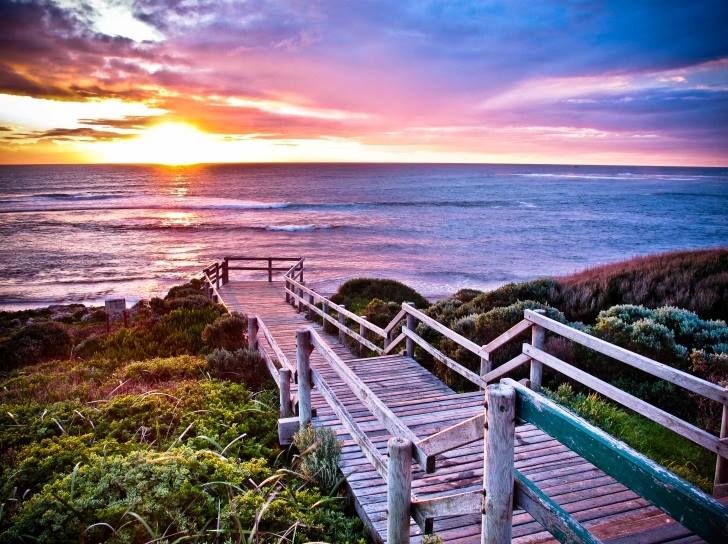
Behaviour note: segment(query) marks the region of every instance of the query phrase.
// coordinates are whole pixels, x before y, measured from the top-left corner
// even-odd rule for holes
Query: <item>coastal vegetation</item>
[[[2,359],[0,422],[1,478],[0,541],[5,542],[254,542],[364,542],[361,523],[350,511],[347,498],[339,492],[335,468],[339,447],[333,435],[305,435],[296,441],[305,451],[284,450],[277,444],[277,396],[259,353],[247,349],[243,316],[230,316],[199,293],[199,285],[192,283],[172,289],[166,297],[135,306],[128,326],[107,334],[103,311],[67,307],[1,314],[0,348],[15,357]]]
[[[728,249],[715,249],[648,256],[594,268],[563,278],[543,278],[527,282],[508,284],[488,292],[465,289],[428,307],[425,313],[479,345],[485,344],[520,321],[525,309],[542,309],[551,318],[613,343],[723,386],[728,385],[728,328],[725,321],[728,310]],[[570,383],[545,369],[544,383],[556,400],[680,475],[705,489],[710,489],[715,459],[713,454],[651,421]],[[684,419],[717,434],[720,427],[720,407],[714,403],[560,338],[546,336],[545,349],[563,360]],[[479,368],[478,357],[420,323],[416,332],[448,356],[477,372]],[[400,305],[391,300],[369,297],[367,293],[376,291],[376,279],[347,287],[345,296],[362,307],[386,308],[386,316],[394,316]],[[416,358],[452,387],[459,390],[471,390],[473,385],[417,347]],[[524,333],[493,354],[493,366],[505,363],[520,352],[522,343],[530,341],[530,333]],[[527,369],[512,374],[517,378],[527,377]],[[387,289],[402,293],[406,286],[394,290],[388,281]]]

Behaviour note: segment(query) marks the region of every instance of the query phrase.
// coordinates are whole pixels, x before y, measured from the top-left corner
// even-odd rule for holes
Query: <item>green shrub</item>
[[[20,499],[28,498],[38,491],[45,484],[71,473],[74,466],[79,463],[86,463],[95,455],[104,456],[130,452],[139,446],[129,443],[122,443],[110,438],[98,440],[90,432],[79,436],[63,435],[43,439],[25,446],[14,455],[12,466],[4,466],[3,471],[7,477],[1,490],[3,500],[14,497],[20,504]],[[6,502],[12,505],[15,501]]]
[[[341,447],[334,432],[328,428],[319,428],[310,425],[300,430],[294,435],[293,442],[300,453],[300,473],[308,480],[314,482],[323,491],[327,493],[334,492],[341,480],[338,468]]]
[[[361,278],[347,281],[339,287],[337,293],[330,299],[336,303],[345,305],[347,309],[359,315],[363,313],[368,305],[373,299],[400,304],[404,302],[413,302],[417,308],[427,308],[430,304],[425,298],[413,289],[398,281],[385,279],[373,279]]]
[[[72,343],[71,337],[64,326],[53,322],[41,322],[24,326],[0,344],[0,361],[4,361],[0,370],[9,370],[17,367],[55,358],[67,358],[70,354]]]
[[[364,311],[364,314],[367,320],[381,327],[387,326],[401,309],[401,304],[394,302],[385,302],[377,298],[375,298],[368,303]]]
[[[235,351],[229,351],[225,349],[217,349],[206,356],[208,372],[213,376],[221,378],[239,380],[246,384],[249,390],[256,392],[275,385],[272,380],[264,359],[257,351],[246,349],[239,349]]]
[[[81,465],[70,474],[49,484],[22,506],[5,538],[18,539],[23,535],[32,535],[37,542],[59,543],[94,542],[144,542],[158,538],[164,534],[200,536],[216,524],[219,502],[228,502],[231,489],[247,487],[249,478],[259,479],[269,474],[261,460],[242,462],[222,458],[209,451],[197,451],[182,447],[165,452],[139,451],[123,456],[94,457],[90,463]]]
[[[124,380],[130,379],[142,382],[160,382],[175,379],[179,380],[199,378],[204,375],[207,366],[205,360],[198,357],[185,355],[175,357],[147,359],[145,360],[133,362],[127,365],[118,372],[119,379]]]
[[[188,354],[204,354],[208,349],[202,339],[202,332],[207,325],[212,323],[226,311],[220,306],[208,306],[203,308],[193,309],[180,308],[172,311],[153,324],[143,324],[130,328],[122,329],[114,333],[90,340],[91,345],[78,354],[87,357],[100,357],[121,361],[139,360],[156,357],[165,357]]]
[[[247,346],[247,342],[245,337],[247,326],[247,318],[238,314],[227,314],[219,317],[211,324],[205,326],[202,336],[204,342],[211,348],[220,348],[228,350],[235,350]]]

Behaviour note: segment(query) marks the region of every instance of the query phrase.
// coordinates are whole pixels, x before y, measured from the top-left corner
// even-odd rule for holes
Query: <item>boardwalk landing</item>
[[[457,394],[412,359],[400,355],[358,359],[332,335],[323,333],[322,328],[285,303],[282,282],[233,282],[223,285],[219,291],[229,310],[260,316],[290,360],[295,361],[295,332],[305,326],[313,326],[324,336],[334,350],[379,397],[421,438],[482,411],[483,393]],[[516,467],[590,530],[600,540],[615,543],[690,543],[702,541],[668,516],[537,428],[527,425],[516,427]],[[312,403],[316,410],[314,424],[335,429],[343,445],[340,467],[347,480],[357,511],[377,542],[386,542],[386,485],[344,430],[328,404],[314,389]],[[479,441],[438,456],[436,473],[427,475],[415,469],[412,490],[421,497],[482,487],[483,461],[483,443]],[[311,362],[322,374],[382,454],[386,455],[389,434],[360,402],[323,358],[314,350]],[[480,543],[480,515],[468,515],[435,519],[434,530],[445,542]],[[555,542],[554,538],[527,514],[517,510],[513,517],[513,542]],[[411,526],[412,542],[421,542],[421,533],[413,521]]]

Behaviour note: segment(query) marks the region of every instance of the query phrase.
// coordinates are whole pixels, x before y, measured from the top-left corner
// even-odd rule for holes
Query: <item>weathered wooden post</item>
[[[291,416],[291,396],[290,392],[291,372],[288,368],[282,368],[279,372],[279,383],[280,405],[280,418],[286,418]]]
[[[297,344],[296,355],[297,367],[299,424],[301,429],[310,423],[312,418],[311,395],[311,386],[310,355],[312,347],[310,333],[309,329],[302,329],[297,331],[296,336]]]
[[[411,497],[412,463],[412,443],[407,439],[393,436],[388,442],[388,452],[389,456],[387,474],[387,514],[388,522],[387,543],[392,544],[410,544],[410,519]]]
[[[290,287],[288,276],[285,276],[284,280],[284,284],[285,298],[286,303],[290,303],[290,294],[287,292]]]
[[[714,479],[714,485],[713,494],[716,498],[720,498],[728,496],[728,459],[718,454],[716,464]],[[720,438],[725,440],[728,436],[728,406],[723,405],[722,412],[722,416],[720,432]]]
[[[530,375],[531,387],[535,389],[540,388],[542,384],[543,364],[540,362],[532,359],[530,365]],[[533,324],[531,328],[532,330],[532,336],[531,345],[537,349],[542,350],[544,346],[545,336],[545,329],[539,325]],[[534,312],[542,315],[545,314],[545,310],[534,310]]]
[[[511,540],[514,476],[514,448],[516,391],[513,387],[497,384],[487,386],[485,398],[484,467],[484,478],[483,483],[485,492],[481,534],[481,544],[510,544]]]
[[[307,314],[309,319],[313,319],[315,313],[312,308],[315,306],[315,302],[313,294],[309,294],[308,300],[309,304],[308,310]]]
[[[297,291],[298,297],[299,297],[298,302],[298,313],[300,313],[304,311],[304,307],[303,298],[304,294],[303,289],[299,287]]]
[[[253,316],[248,316],[247,332],[248,336],[248,349],[255,351],[259,351],[258,337],[258,333],[259,329],[257,317]]]
[[[228,283],[229,281],[229,260],[226,256],[223,261],[222,270],[222,284],[224,285]]]
[[[270,258],[268,258],[268,281],[269,283],[272,282],[272,271],[273,273],[272,266],[272,259]]]
[[[367,337],[367,330],[366,326],[362,323],[360,323],[359,326],[359,333],[362,338],[366,339]],[[364,356],[366,351],[366,347],[363,344],[359,344],[359,355],[363,357]],[[363,315],[359,317],[362,317],[363,319],[367,319],[365,315]]]
[[[486,351],[486,356],[480,358],[480,375],[481,377],[489,373],[492,369],[492,364],[489,355]],[[480,347],[485,351],[485,345]]]
[[[343,344],[344,344],[346,339],[346,335],[342,328],[338,328],[338,333],[339,341]],[[338,322],[343,326],[345,326],[345,316],[340,310],[338,313]],[[345,309],[345,305],[340,305],[342,306],[340,307]]]
[[[414,316],[407,312],[406,319],[406,328],[413,332],[416,327],[416,320]],[[412,358],[414,355],[414,340],[407,336],[406,341],[406,355]],[[414,306],[413,302],[405,302],[404,304],[410,306]]]

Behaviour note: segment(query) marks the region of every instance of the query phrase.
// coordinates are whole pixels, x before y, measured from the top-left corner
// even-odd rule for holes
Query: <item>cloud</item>
[[[57,128],[41,131],[37,131],[22,133],[17,133],[3,138],[5,139],[18,140],[44,140],[67,141],[109,141],[125,139],[135,136],[132,134],[124,134],[112,131],[103,131],[91,128],[82,127],[80,128]],[[1,134],[0,139],[3,139]]]

